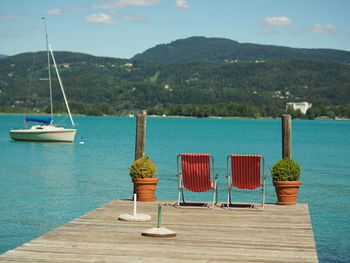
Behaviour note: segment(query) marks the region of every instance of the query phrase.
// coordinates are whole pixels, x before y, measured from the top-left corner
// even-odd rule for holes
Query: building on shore
[[[308,102],[289,102],[287,103],[286,104],[286,108],[288,111],[288,108],[292,108],[294,110],[298,110],[298,109],[304,114],[306,114],[307,110],[312,107],[312,104]]]

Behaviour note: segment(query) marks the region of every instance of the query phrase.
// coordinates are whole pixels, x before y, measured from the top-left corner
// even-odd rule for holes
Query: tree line
[[[166,107],[159,105],[148,108],[148,115],[169,116],[178,116],[201,117],[237,117],[260,118],[270,117],[275,118],[279,117],[283,114],[288,114],[292,116],[292,118],[307,119],[325,118],[330,119],[341,118],[350,119],[350,104],[339,106],[330,106],[320,105],[315,107],[311,107],[304,115],[300,110],[293,110],[292,108],[282,109],[275,107],[259,107],[250,105],[235,103],[219,103],[217,104],[184,104],[170,105]]]
[[[147,110],[148,115],[167,116],[180,116],[197,117],[201,118],[206,117],[236,117],[259,118],[265,118],[270,117],[275,118],[279,117],[283,114],[290,114],[292,118],[305,119],[314,119],[321,118],[334,119],[338,118],[343,119],[350,119],[350,104],[333,106],[327,105],[320,105],[311,107],[304,115],[300,110],[287,109],[283,109],[276,107],[262,106],[262,107],[244,104],[230,102],[228,103],[206,104],[176,104],[164,105],[160,104],[143,109]],[[110,104],[106,103],[93,103],[89,104],[81,102],[70,102],[71,113],[92,116],[125,116],[131,113],[133,114],[141,112],[141,109],[131,109],[127,110],[123,109],[117,110]],[[51,109],[47,106],[42,109],[38,109],[34,111],[19,106],[15,107],[9,106],[0,106],[0,112],[9,113],[37,113],[49,114]],[[54,112],[58,114],[66,114],[66,109],[63,102],[56,102],[54,105]]]

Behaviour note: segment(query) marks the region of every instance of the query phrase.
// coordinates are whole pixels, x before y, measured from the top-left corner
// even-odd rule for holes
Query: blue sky
[[[350,50],[350,0],[1,0],[0,7],[0,54],[14,55],[19,53],[36,51],[45,49],[44,30],[41,16],[46,16],[50,42],[54,50],[61,50],[79,52],[100,56],[105,56],[123,58],[130,58],[136,54],[156,45],[192,36],[220,37],[235,40],[242,43],[253,43],[306,48],[326,48]]]

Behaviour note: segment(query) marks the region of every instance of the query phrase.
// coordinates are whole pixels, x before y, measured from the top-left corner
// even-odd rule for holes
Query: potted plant
[[[134,191],[137,195],[137,201],[155,201],[156,199],[154,195],[156,190],[156,186],[160,178],[155,177],[156,173],[156,167],[149,157],[145,156],[134,161],[131,166],[129,174],[131,177],[134,184]]]
[[[275,188],[278,201],[277,204],[282,205],[295,205],[297,200],[298,192],[299,188],[301,184],[300,177],[300,165],[293,160],[288,158],[284,158],[273,165],[271,172],[272,177]]]

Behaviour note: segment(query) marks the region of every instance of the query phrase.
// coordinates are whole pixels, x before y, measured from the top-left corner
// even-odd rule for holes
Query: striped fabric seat
[[[254,189],[261,188],[263,194],[262,199],[262,209],[265,201],[265,186],[264,163],[264,158],[260,155],[229,155],[227,158],[227,168],[228,190],[228,198],[227,205],[228,207],[232,206],[231,201],[231,190],[235,187],[239,189],[253,190]]]
[[[210,190],[214,190],[213,207],[218,198],[216,198],[217,178],[214,172],[214,161],[213,157],[209,154],[178,154],[178,168],[179,190],[178,206],[181,206],[180,201],[180,195],[182,195],[182,203],[185,204],[184,197],[184,189],[194,192],[205,192]]]
[[[210,154],[182,154],[181,157],[182,170],[182,174],[183,186],[187,189],[194,192],[204,192],[209,190],[213,188],[213,184],[210,178]]]

